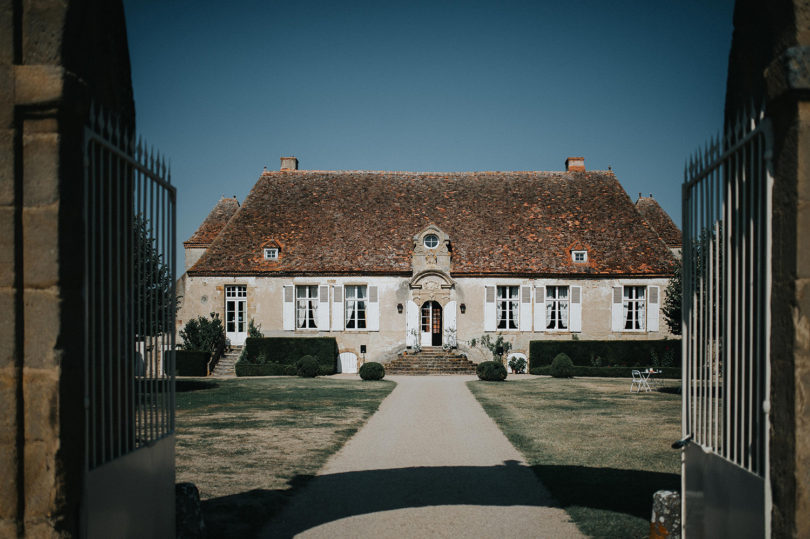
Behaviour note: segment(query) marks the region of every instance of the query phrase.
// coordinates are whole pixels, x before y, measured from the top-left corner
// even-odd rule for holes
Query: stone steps
[[[235,364],[242,352],[242,346],[231,346],[231,348],[221,356],[216,366],[210,376],[219,377],[231,377],[235,376]]]
[[[385,365],[386,374],[419,375],[462,374],[475,374],[476,364],[468,360],[463,356],[454,352],[440,349],[424,349],[419,352],[408,352],[407,355],[401,354],[394,360]]]

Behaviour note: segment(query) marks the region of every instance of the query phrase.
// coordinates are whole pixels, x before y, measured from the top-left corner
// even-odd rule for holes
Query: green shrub
[[[293,376],[297,375],[297,368],[293,365],[284,365],[277,363],[267,363],[259,365],[249,363],[242,361],[238,361],[235,365],[235,372],[238,377],[259,376]]]
[[[360,377],[364,380],[380,380],[384,378],[385,374],[385,370],[383,365],[379,363],[375,362],[366,362],[360,367],[359,372]]]
[[[226,341],[225,331],[221,320],[217,312],[210,312],[211,319],[201,316],[195,319],[189,320],[178,334],[184,342],[180,346],[183,350],[211,352],[224,346]]]
[[[320,366],[319,373],[328,375],[333,374],[337,371],[338,348],[336,339],[332,337],[265,337],[261,338],[247,337],[245,344],[245,362],[252,364],[256,364],[259,357],[263,352],[268,363],[276,363],[284,365],[294,365],[303,356],[308,355],[316,357]]]
[[[646,367],[653,366],[651,362],[653,357],[661,358],[661,366],[680,367],[681,359],[681,341],[677,339],[661,339],[659,340],[643,340],[621,341],[609,340],[531,341],[529,349],[530,368],[548,366],[559,353],[564,353],[571,358],[574,366],[623,366],[630,367],[635,366]]]
[[[521,357],[512,357],[508,363],[513,372],[517,374],[524,374],[526,370],[527,363],[525,359]]]
[[[556,356],[552,362],[550,371],[552,377],[559,378],[569,378],[573,377],[573,362],[565,353],[561,353]]]
[[[506,369],[502,363],[494,361],[486,361],[478,364],[476,371],[478,378],[485,381],[504,381],[507,375]]]
[[[250,318],[248,326],[248,337],[256,338],[260,338],[264,337],[264,336],[261,330],[261,325],[256,325],[254,319]]]
[[[319,365],[317,359],[309,354],[299,359],[296,366],[297,375],[301,377],[316,377],[319,372]]]
[[[203,351],[197,351],[175,350],[175,368],[177,376],[208,376],[207,365],[210,358],[210,353]]]

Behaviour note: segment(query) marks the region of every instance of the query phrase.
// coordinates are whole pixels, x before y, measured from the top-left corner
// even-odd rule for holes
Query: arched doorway
[[[421,346],[442,346],[442,306],[436,301],[426,301],[421,308],[421,318],[420,322],[421,332]]]

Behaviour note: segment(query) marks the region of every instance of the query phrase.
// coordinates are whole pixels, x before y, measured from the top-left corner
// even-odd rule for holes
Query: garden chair
[[[647,379],[639,370],[632,370],[631,392],[640,392],[643,390],[647,392],[651,392],[651,389]]]

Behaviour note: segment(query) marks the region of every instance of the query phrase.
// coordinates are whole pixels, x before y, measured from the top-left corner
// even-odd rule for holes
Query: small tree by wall
[[[671,332],[676,335],[682,335],[682,265],[680,262],[676,267],[674,273],[667,286],[665,293],[666,297],[662,309],[667,325]]]

